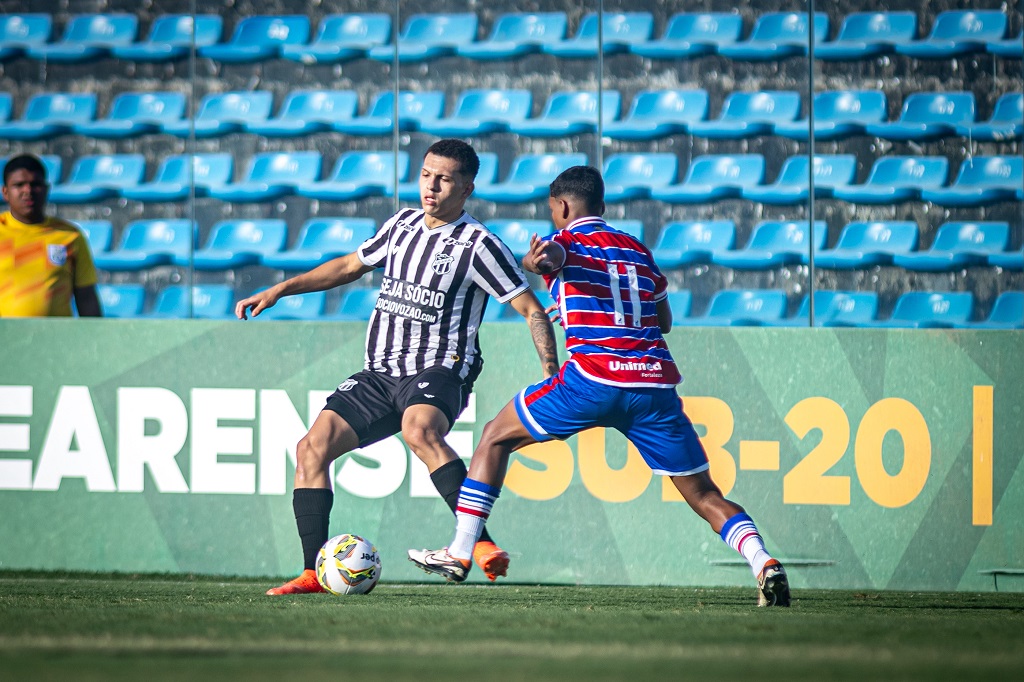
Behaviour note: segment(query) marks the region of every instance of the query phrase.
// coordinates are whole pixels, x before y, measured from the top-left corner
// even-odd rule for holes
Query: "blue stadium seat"
[[[851,61],[867,59],[896,52],[894,46],[915,40],[917,32],[917,15],[910,11],[876,11],[874,12],[856,12],[846,15],[835,38],[831,41],[817,42],[814,47],[814,57],[825,61]]]
[[[988,265],[1000,268],[1007,271],[1020,271],[1024,270],[1024,250],[1018,249],[1015,251],[1010,251],[998,253],[991,253],[988,257]]]
[[[326,306],[326,291],[316,291],[281,297],[273,307],[266,309],[257,316],[250,319],[265,321],[298,320],[305,321],[320,320],[324,314]]]
[[[279,57],[281,46],[304,44],[310,39],[310,21],[306,15],[258,15],[243,17],[236,26],[230,39],[226,42],[199,47],[197,51],[199,56],[226,63],[250,63]]]
[[[946,10],[938,14],[928,36],[919,40],[897,44],[896,49],[897,53],[923,59],[948,59],[967,54],[985,51],[987,43],[1004,38],[1008,22],[1006,14],[999,10]]]
[[[135,41],[138,27],[137,17],[133,14],[119,13],[108,14],[84,14],[71,16],[62,38],[54,42],[32,45],[26,49],[27,55],[33,59],[64,63],[81,63],[108,56],[112,48],[131,44]]]
[[[513,160],[512,165],[505,179],[486,187],[476,187],[475,194],[476,198],[502,203],[516,203],[536,200],[548,197],[549,184],[563,171],[570,167],[587,164],[587,155],[582,153],[541,154],[528,153],[517,155]]]
[[[890,140],[925,142],[956,134],[957,125],[972,123],[975,119],[975,99],[972,92],[923,93],[919,92],[908,95],[903,104],[898,120],[868,123],[864,126],[867,134]]]
[[[896,302],[891,315],[888,319],[871,323],[865,326],[887,327],[932,328],[953,328],[967,323],[973,314],[974,298],[972,292],[935,292],[911,291],[900,295]]]
[[[224,185],[232,180],[234,169],[234,156],[228,152],[218,152],[192,155],[188,154],[174,155],[165,158],[157,169],[152,180],[131,186],[122,187],[120,191],[122,197],[136,201],[151,202],[164,202],[185,201],[194,190],[195,197],[208,197],[210,188]]]
[[[995,103],[990,118],[985,121],[977,121],[958,123],[956,127],[956,133],[972,140],[983,141],[1008,141],[1020,139],[1024,134],[1024,93],[1011,93],[1002,94]]]
[[[308,198],[330,201],[349,201],[374,196],[391,196],[395,187],[396,163],[395,154],[391,152],[347,151],[339,156],[329,177],[323,181],[309,182],[297,186],[297,193]],[[397,173],[399,182],[405,180],[409,172],[409,159],[407,151],[400,151],[397,155]]]
[[[518,261],[522,259],[530,249],[530,239],[533,234],[543,237],[553,232],[554,228],[550,221],[538,219],[496,219],[488,221],[488,229],[498,237],[509,249]]]
[[[59,182],[62,176],[62,160],[60,156],[49,154],[39,156],[44,166],[47,180],[51,185]],[[2,176],[2,172],[7,163],[8,157],[0,157],[0,176]],[[0,204],[5,203],[1,196],[0,198]]]
[[[1009,245],[1010,229],[1008,222],[990,221],[982,222],[948,222],[939,226],[934,240],[930,248],[926,250],[894,255],[893,264],[908,270],[932,272],[949,272],[975,266],[987,266],[989,254],[1004,253]]]
[[[845,291],[815,290],[813,294],[814,306],[814,327],[858,327],[867,325],[877,321],[879,298],[876,291]],[[782,326],[806,327],[810,325],[810,296],[805,296],[796,315],[783,321]]]
[[[444,137],[469,137],[509,131],[512,124],[525,120],[530,113],[532,105],[532,92],[525,89],[471,89],[462,92],[457,99],[454,110],[450,116],[429,120],[421,120],[418,126],[420,131]]]
[[[115,272],[126,272],[137,271],[163,265],[169,265],[176,261],[187,260],[193,249],[196,227],[194,222],[186,219],[158,220],[134,220],[124,227],[119,245],[108,253],[94,255],[95,265],[100,269]]]
[[[0,93],[0,124],[8,122],[11,115],[13,106],[12,101],[12,96],[8,93]]]
[[[788,306],[786,294],[783,290],[767,289],[733,289],[717,291],[712,297],[704,314],[673,321],[677,324],[689,326],[771,326],[780,324],[783,320]]]
[[[891,265],[896,254],[910,253],[918,249],[919,229],[915,221],[859,221],[847,224],[843,229],[834,248],[814,251],[815,266],[826,269],[845,270],[865,269],[877,266]],[[809,258],[804,258],[804,264],[809,263]]]
[[[145,172],[145,157],[141,154],[101,154],[81,157],[76,160],[65,183],[51,184],[49,201],[56,204],[91,203],[119,196],[123,188],[137,185],[143,180]]]
[[[0,124],[0,139],[26,141],[45,140],[56,136],[70,133],[74,125],[94,120],[97,106],[97,96],[93,93],[49,93],[45,92],[33,95],[29,98],[21,118],[16,120]]]
[[[353,252],[366,240],[373,236],[376,231],[376,224],[371,218],[311,218],[302,225],[294,248],[280,252],[273,252],[262,255],[261,261],[264,266],[286,270],[309,270],[336,257]]]
[[[351,135],[366,136],[391,134],[394,123],[394,92],[386,91],[377,95],[366,115],[335,121],[332,126],[335,131]],[[416,131],[422,122],[439,118],[444,114],[445,98],[444,93],[439,91],[407,92],[399,92],[398,108],[399,130],[405,132]]]
[[[685,204],[704,203],[726,199],[740,197],[744,187],[763,183],[765,168],[765,158],[760,154],[710,154],[693,158],[682,183],[662,188],[656,188],[651,191],[651,198],[664,202]]]
[[[988,317],[983,320],[956,324],[955,326],[973,329],[1024,329],[1024,291],[1003,291],[997,297],[990,312]]]
[[[158,294],[152,311],[143,315],[148,318],[199,319],[233,319],[234,295],[233,287],[229,284],[195,284],[191,286],[183,284],[165,286]]]
[[[892,204],[919,199],[923,189],[945,185],[948,175],[948,161],[947,157],[929,156],[893,156],[878,158],[873,165],[864,184],[853,184],[845,186],[838,186],[833,189],[833,196],[846,202],[869,204]]]
[[[718,265],[739,270],[767,270],[788,265],[802,264],[813,245],[814,250],[824,249],[827,239],[827,224],[823,220],[815,221],[812,236],[809,222],[805,220],[795,221],[780,221],[771,220],[759,222],[754,227],[746,247],[729,251],[720,251],[713,254],[713,262]]]
[[[1019,155],[1011,156],[980,156],[964,159],[959,168],[958,175],[950,186],[923,189],[921,193],[922,200],[945,206],[958,207],[980,207],[1006,201],[1012,202],[1016,201],[1017,191],[1024,186],[1024,159]]]
[[[624,120],[608,122],[603,129],[603,135],[618,140],[654,140],[685,132],[688,124],[706,119],[709,106],[708,93],[704,90],[648,90],[639,92],[633,99],[629,110]]]
[[[682,324],[682,321],[689,317],[692,309],[692,292],[688,290],[678,290],[668,292],[667,297],[672,314],[673,322],[673,326],[678,326]]]
[[[717,139],[738,139],[771,134],[775,123],[795,121],[800,114],[801,104],[800,96],[797,92],[785,91],[760,91],[756,92],[731,92],[726,98],[718,119],[694,121],[687,124],[687,130],[692,136]]]
[[[331,130],[334,123],[343,119],[351,119],[356,115],[358,106],[358,96],[356,92],[344,90],[297,90],[289,93],[282,104],[277,116],[263,121],[254,121],[244,124],[247,132],[268,137],[295,137]]]
[[[261,152],[252,157],[242,178],[237,181],[209,187],[207,195],[217,199],[234,202],[263,202],[294,194],[298,186],[316,182],[320,176],[322,165],[321,153],[314,151],[297,151],[295,152]]]
[[[810,32],[808,18],[806,12],[766,12],[758,16],[748,38],[732,44],[723,44],[718,49],[719,54],[731,59],[749,61],[775,61],[790,57],[807,55]],[[814,38],[816,43],[824,42],[828,34],[829,26],[828,15],[818,11],[814,17]]]
[[[621,12],[605,11],[603,15],[601,30],[603,42],[602,49],[603,54],[614,54],[628,51],[633,45],[648,41],[653,34],[654,24],[653,16],[648,12]],[[557,42],[547,43],[543,46],[543,52],[564,58],[592,58],[598,55],[598,14],[589,12],[582,17],[576,32],[573,36]]]
[[[458,47],[475,41],[477,36],[478,20],[475,13],[443,13],[424,13],[411,15],[406,22],[397,40],[398,46],[397,56],[400,63],[411,63],[427,61],[455,54]],[[370,49],[367,54],[370,59],[386,62],[393,62],[396,53],[392,46],[379,46]]]
[[[243,266],[257,264],[265,254],[282,251],[285,245],[287,236],[287,223],[280,219],[238,220],[229,219],[219,221],[214,224],[204,246],[193,253],[191,258],[175,258],[174,264],[184,267],[191,265],[195,270],[210,271],[229,270]]]
[[[616,202],[650,198],[652,189],[666,187],[676,182],[678,169],[678,157],[673,153],[622,153],[610,155],[605,159],[603,173],[605,184],[605,201]]]
[[[120,284],[97,284],[97,292],[101,307],[104,316],[110,318],[134,318],[142,316],[145,302],[145,289],[142,284],[134,283],[124,283]]]
[[[497,154],[493,152],[477,152],[480,166],[474,182],[476,188],[486,188],[498,181],[499,159]],[[420,198],[419,177],[419,171],[411,174],[409,180],[399,183],[398,194],[400,200],[418,202]]]
[[[89,220],[75,221],[77,225],[85,237],[89,246],[90,252],[94,258],[100,254],[106,254],[111,249],[113,242],[113,227],[111,221],[106,219]]]
[[[42,13],[21,13],[0,15],[0,62],[19,57],[24,55],[27,48],[47,44],[51,33],[52,23],[50,15]]]
[[[986,52],[1010,59],[1020,59],[1024,58],[1024,29],[1018,35],[1009,38],[990,40],[986,42]]]
[[[539,117],[509,122],[509,132],[530,137],[563,137],[597,132],[598,122],[598,98],[596,92],[578,91],[561,91],[550,94]],[[603,90],[601,98],[601,124],[605,126],[619,117],[621,106],[621,94],[615,90]]]
[[[632,53],[654,59],[685,59],[714,54],[721,45],[732,44],[739,40],[742,30],[742,17],[738,14],[719,12],[698,13],[683,12],[672,15],[669,19],[663,34],[660,38],[631,44],[629,49]]]
[[[280,47],[280,54],[283,58],[306,64],[332,64],[364,57],[373,48],[386,45],[390,42],[391,28],[391,16],[384,13],[353,13],[351,14],[332,14],[324,16],[321,20],[315,38],[308,44],[285,44]]]
[[[743,187],[741,191],[742,198],[767,204],[780,205],[791,205],[804,203],[808,200],[810,192],[808,179],[811,160],[808,156],[798,155],[786,158],[775,181],[769,184]],[[830,198],[834,187],[841,185],[848,185],[855,180],[857,161],[853,154],[840,154],[838,155],[814,155],[813,161],[815,198]]]
[[[540,52],[544,44],[560,41],[565,39],[568,24],[565,12],[519,12],[502,14],[497,19],[488,38],[478,42],[471,42],[457,46],[457,55],[476,60],[509,60]]]
[[[273,104],[273,93],[266,91],[239,91],[235,92],[211,93],[203,97],[195,118],[163,123],[162,128],[165,133],[181,138],[189,138],[194,130],[196,138],[210,138],[243,131],[245,125],[269,119]]]
[[[865,128],[867,124],[884,122],[889,114],[886,94],[880,90],[839,90],[816,93],[814,97],[814,135],[816,140],[835,140],[865,134]],[[775,135],[803,141],[810,140],[810,122],[807,116],[794,121],[777,121],[773,126]]]
[[[141,62],[166,62],[185,58],[189,55],[194,41],[197,48],[215,44],[220,40],[222,31],[222,18],[215,14],[198,14],[194,16],[186,14],[166,14],[155,18],[146,39],[127,45],[118,45],[111,48],[112,55],[118,59]]]
[[[375,287],[359,288],[350,287],[343,291],[341,300],[336,311],[327,315],[322,318],[334,321],[368,321],[375,306],[379,293],[379,289]]]
[[[664,269],[672,269],[692,265],[707,265],[712,263],[716,253],[729,251],[735,247],[736,227],[732,219],[722,219],[709,221],[677,221],[666,223],[663,227],[652,250],[652,255],[659,266]]]
[[[186,99],[184,93],[174,92],[123,92],[114,97],[108,117],[92,121],[84,121],[73,125],[72,129],[74,133],[90,137],[105,139],[126,139],[142,135],[158,133],[166,122],[181,120],[186,112]]]

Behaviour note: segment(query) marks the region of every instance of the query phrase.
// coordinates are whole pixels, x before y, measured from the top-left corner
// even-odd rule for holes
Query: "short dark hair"
[[[564,196],[576,198],[584,203],[588,211],[598,214],[602,212],[605,191],[603,179],[600,173],[596,168],[589,166],[575,166],[567,169],[557,176],[550,184],[550,196],[555,198]]]
[[[472,146],[462,140],[447,138],[434,142],[427,150],[424,156],[432,154],[457,161],[461,172],[472,180],[474,180],[479,170],[480,163],[477,155]]]
[[[13,157],[7,161],[3,171],[3,185],[7,185],[9,177],[17,170],[25,170],[40,175],[43,181],[46,182],[46,169],[44,164],[37,156],[30,154],[22,154]]]

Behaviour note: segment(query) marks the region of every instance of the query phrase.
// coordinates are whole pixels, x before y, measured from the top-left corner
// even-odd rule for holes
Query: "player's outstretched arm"
[[[523,316],[526,320],[531,332],[531,336],[542,364],[542,368],[545,378],[553,376],[559,372],[559,364],[557,354],[557,347],[551,322],[543,307],[532,290],[528,289],[511,300],[512,307]]]
[[[523,258],[522,265],[525,269],[535,274],[546,275],[554,273],[561,269],[565,259],[564,251],[561,246],[551,241],[545,241],[540,239],[536,233],[531,238],[529,251]]]
[[[326,290],[355,281],[374,268],[364,264],[355,252],[331,260],[307,272],[279,283],[240,301],[236,305],[235,312],[237,319],[247,319],[247,312],[251,313],[253,317],[257,316],[264,310],[274,305],[283,296]]]

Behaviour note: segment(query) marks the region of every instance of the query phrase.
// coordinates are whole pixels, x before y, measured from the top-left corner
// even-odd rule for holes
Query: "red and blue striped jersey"
[[[667,281],[656,265],[649,250],[633,237],[610,227],[599,217],[586,217],[574,221],[564,229],[545,238],[560,246],[565,254],[564,264],[557,272],[544,277],[554,301],[558,304],[571,361],[589,378],[605,384],[634,387],[670,387],[680,383],[681,377],[660,330],[656,308],[658,302],[667,296]]]

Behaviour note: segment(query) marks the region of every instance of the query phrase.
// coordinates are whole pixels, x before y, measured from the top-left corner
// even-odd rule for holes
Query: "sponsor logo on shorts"
[[[349,391],[358,384],[358,381],[354,379],[348,379],[340,384],[337,389],[339,391]]]
[[[429,386],[429,382],[421,382],[417,384],[417,387],[421,389],[425,388]]]
[[[424,397],[429,398],[431,399],[435,397],[433,394],[424,394]]]

